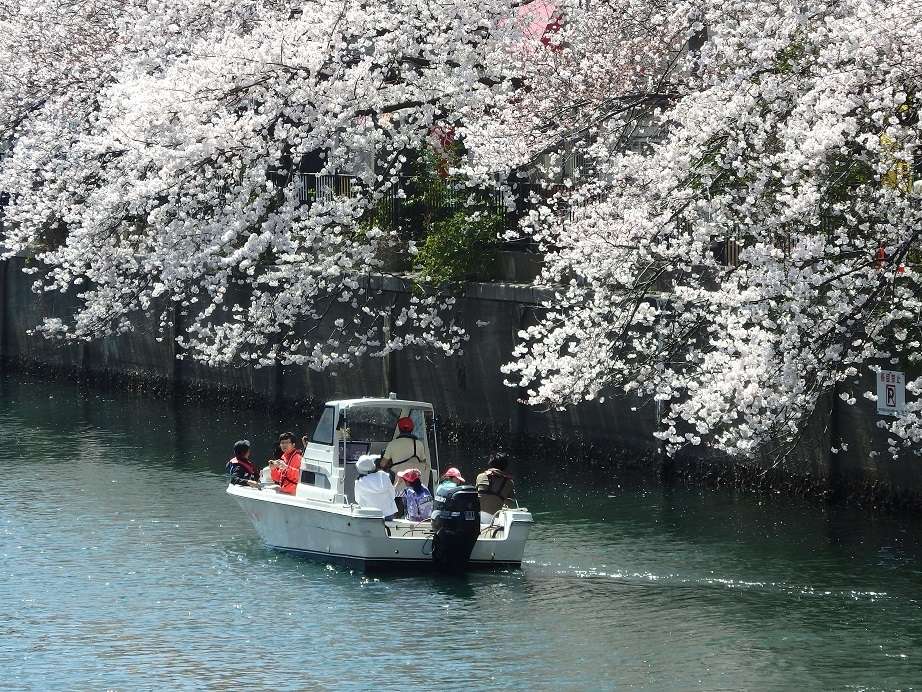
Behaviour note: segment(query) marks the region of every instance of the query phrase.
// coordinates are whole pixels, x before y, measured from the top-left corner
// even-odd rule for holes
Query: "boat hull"
[[[272,489],[263,490],[231,485],[228,490],[250,519],[261,538],[269,548],[309,559],[365,571],[424,570],[435,568],[432,558],[433,537],[429,522],[415,523],[403,520],[384,521],[379,511],[361,508],[354,505],[284,495]],[[530,513],[524,509],[508,509],[500,512],[489,527],[484,527],[471,554],[469,569],[494,569],[520,566],[532,521]]]

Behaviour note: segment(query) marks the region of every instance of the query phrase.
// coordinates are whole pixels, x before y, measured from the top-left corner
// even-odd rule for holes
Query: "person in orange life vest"
[[[266,466],[261,469],[259,479],[263,486],[270,485],[274,483],[271,473],[274,468],[274,461],[282,459],[282,452],[277,442],[275,442],[274,446],[272,459],[270,459]]]
[[[281,493],[294,494],[300,478],[300,467],[302,459],[302,455],[296,444],[296,439],[293,433],[287,432],[280,435],[278,443],[282,453],[281,459],[270,461],[272,479],[279,484]]]
[[[409,417],[402,417],[396,422],[399,433],[387,446],[381,457],[379,464],[380,468],[392,474],[411,467],[415,468],[419,471],[424,487],[429,485],[431,474],[430,467],[426,459],[426,455],[423,443],[413,435],[414,423]],[[402,490],[408,484],[398,476],[395,486],[397,491]]]
[[[256,488],[261,488],[259,481],[259,471],[255,465],[249,460],[250,448],[249,440],[241,440],[234,444],[234,456],[227,463],[226,467],[230,475],[230,483],[233,485],[245,485]]]
[[[514,496],[514,484],[511,477],[506,471],[509,459],[505,454],[499,453],[492,456],[488,468],[477,476],[476,483],[481,509],[481,523],[492,523],[493,516],[502,509],[508,499]]]

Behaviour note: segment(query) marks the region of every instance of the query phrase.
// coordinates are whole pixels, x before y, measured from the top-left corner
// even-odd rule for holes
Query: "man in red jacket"
[[[300,476],[300,468],[302,457],[300,450],[296,447],[295,436],[290,431],[280,435],[278,444],[282,452],[281,459],[273,461],[270,473],[273,480],[279,484],[281,492],[294,495]]]

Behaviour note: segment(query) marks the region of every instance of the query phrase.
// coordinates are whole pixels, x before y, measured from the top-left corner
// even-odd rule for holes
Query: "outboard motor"
[[[452,573],[463,573],[468,565],[471,553],[480,533],[480,505],[477,489],[469,485],[438,488],[434,497],[434,507],[431,517],[432,530],[434,534],[432,556],[435,566],[442,571]]]

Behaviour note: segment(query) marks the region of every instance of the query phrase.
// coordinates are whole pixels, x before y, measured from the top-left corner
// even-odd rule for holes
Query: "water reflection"
[[[618,687],[728,689],[910,688],[920,679],[919,522],[700,488],[663,488],[642,478],[621,477],[607,484],[608,475],[565,459],[549,464],[524,459],[513,469],[518,491],[537,519],[522,569],[445,579],[431,574],[368,576],[267,551],[224,488],[224,465],[235,439],[266,440],[266,451],[278,430],[306,430],[304,422],[179,402],[160,402],[5,376],[0,387],[0,424],[7,433],[9,464],[0,492],[0,662],[9,673],[5,683],[14,689],[369,689],[431,689],[435,673],[458,688],[613,689]],[[482,451],[445,448],[466,476],[478,471]]]

